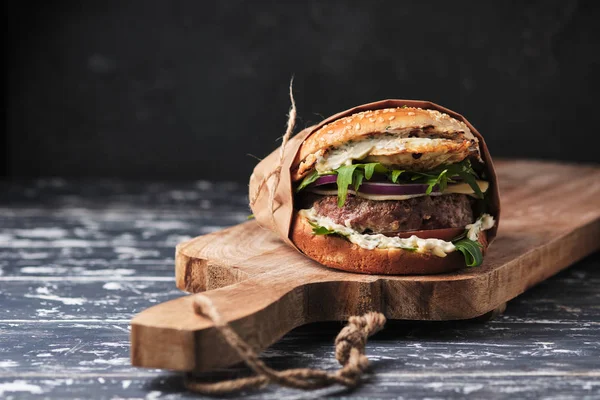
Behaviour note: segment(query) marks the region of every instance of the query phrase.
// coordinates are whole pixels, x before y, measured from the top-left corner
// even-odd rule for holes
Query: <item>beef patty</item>
[[[470,200],[467,195],[459,194],[451,194],[438,196],[426,196],[402,200],[379,201],[369,200],[349,195],[342,209],[337,206],[337,196],[318,196],[312,204],[319,215],[327,216],[339,224],[346,225],[346,223],[355,230],[362,233],[388,233],[418,230],[424,230],[462,227],[473,222],[473,213]]]

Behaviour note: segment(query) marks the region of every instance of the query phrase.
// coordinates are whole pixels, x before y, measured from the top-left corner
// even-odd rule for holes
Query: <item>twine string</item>
[[[359,384],[362,374],[368,370],[369,362],[365,354],[365,347],[368,337],[382,329],[386,321],[382,313],[372,312],[367,313],[362,316],[353,316],[349,318],[348,323],[340,332],[335,340],[335,357],[343,367],[335,372],[330,372],[318,369],[300,368],[278,371],[269,367],[261,360],[251,346],[238,335],[223,318],[209,298],[201,293],[194,296],[194,308],[195,312],[208,318],[212,321],[218,333],[256,375],[252,376],[211,383],[195,381],[190,375],[186,380],[185,385],[188,390],[204,394],[224,394],[251,388],[260,388],[272,383],[288,387],[307,390],[327,387],[337,383],[351,388]]]

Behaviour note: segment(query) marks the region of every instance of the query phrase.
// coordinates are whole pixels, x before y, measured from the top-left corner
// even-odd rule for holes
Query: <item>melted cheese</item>
[[[300,210],[299,214],[305,218],[312,224],[323,227],[344,236],[351,242],[365,249],[372,250],[377,248],[382,249],[403,249],[415,251],[421,253],[430,253],[439,257],[444,257],[449,253],[454,252],[456,249],[453,243],[439,239],[432,238],[422,239],[414,235],[408,238],[389,237],[381,234],[362,234],[345,225],[338,224],[331,219],[327,217],[319,215],[314,208]],[[467,225],[469,238],[471,238],[471,234],[478,236],[479,232],[491,228],[494,224],[493,218],[488,214],[484,214],[473,224]]]
[[[443,193],[446,194],[453,193],[460,194],[475,195],[475,193],[468,183],[464,183],[448,184]],[[476,180],[476,182],[482,192],[485,193],[489,187],[488,181]]]

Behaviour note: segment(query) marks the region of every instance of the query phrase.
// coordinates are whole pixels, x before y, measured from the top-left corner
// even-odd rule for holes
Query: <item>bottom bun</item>
[[[290,237],[293,242],[305,255],[326,266],[337,269],[352,272],[368,274],[407,275],[419,275],[443,273],[466,268],[465,260],[463,254],[458,251],[450,253],[445,257],[439,257],[432,254],[412,252],[399,249],[375,249],[371,250],[365,249],[341,237],[334,235],[315,235],[312,228],[307,219],[294,212]],[[484,255],[488,245],[486,232],[480,232],[479,241],[482,245]]]

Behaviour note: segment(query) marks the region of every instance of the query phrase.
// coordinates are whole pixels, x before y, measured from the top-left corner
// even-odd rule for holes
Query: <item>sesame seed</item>
[[[373,123],[376,121],[376,118],[369,118],[369,121]]]
[[[391,121],[395,119],[395,115],[394,117],[393,115],[389,117],[388,120]]]
[[[361,128],[360,122],[359,124],[358,122],[355,126],[355,129],[358,130]]]
[[[378,122],[384,122],[384,118],[383,117],[379,117],[378,120]]]
[[[408,112],[407,115],[412,116],[416,115],[415,114],[415,113],[411,111],[412,112]]]

